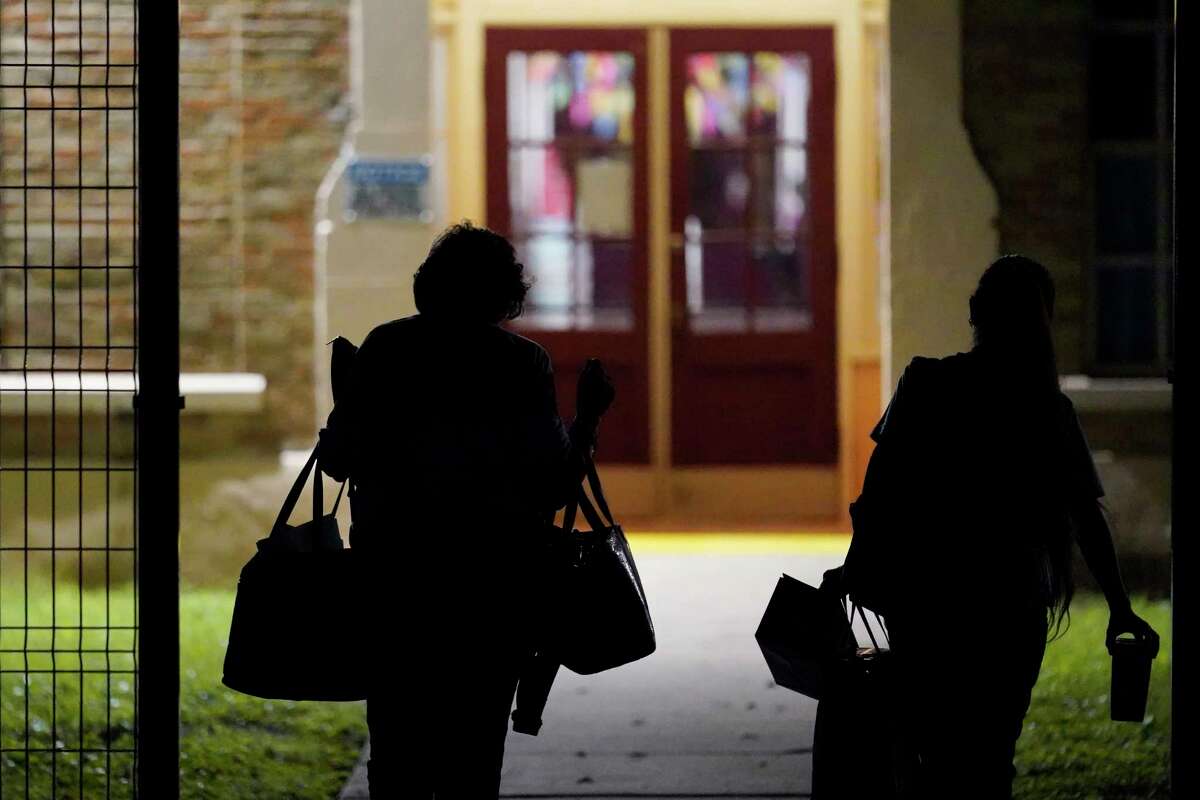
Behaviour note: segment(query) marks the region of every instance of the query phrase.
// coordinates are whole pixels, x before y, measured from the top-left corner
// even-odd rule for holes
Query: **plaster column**
[[[884,340],[885,386],[893,385],[913,355],[942,356],[970,348],[967,301],[981,272],[998,253],[998,236],[995,224],[999,204],[994,190],[975,157],[962,117],[961,28],[959,0],[915,0],[892,5],[890,16],[890,274],[882,275],[881,293],[891,319]]]
[[[411,293],[412,276],[425,255],[438,224],[432,213],[435,181],[431,174],[426,192],[431,212],[422,218],[356,215],[348,209],[352,165],[365,163],[391,165],[422,158],[431,152],[431,44],[428,0],[352,0],[350,29],[351,87],[355,116],[340,154],[323,181],[316,199],[316,254],[314,267],[315,357],[317,425],[322,426],[331,404],[328,341],[341,334],[359,345],[370,330],[379,323],[416,312]]]

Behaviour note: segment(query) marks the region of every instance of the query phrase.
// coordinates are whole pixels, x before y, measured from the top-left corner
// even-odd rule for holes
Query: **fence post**
[[[1196,609],[1196,503],[1182,487],[1196,478],[1194,364],[1195,331],[1191,316],[1192,289],[1190,271],[1196,239],[1190,229],[1195,202],[1197,175],[1188,143],[1196,133],[1191,103],[1179,103],[1177,99],[1189,97],[1188,91],[1180,89],[1179,82],[1190,83],[1191,49],[1187,43],[1196,33],[1189,0],[1176,0],[1175,5],[1174,160],[1174,312],[1172,387],[1172,611],[1171,684],[1171,784],[1173,797],[1195,797],[1200,791],[1196,766],[1190,757],[1197,736],[1200,710],[1196,707],[1196,689],[1189,675],[1194,672],[1196,645],[1191,632]]]
[[[137,8],[138,86],[137,109],[138,206],[137,335],[137,498],[138,708],[136,768],[138,796],[147,800],[170,800],[179,796],[179,470],[179,111],[179,24],[177,0],[139,0]]]

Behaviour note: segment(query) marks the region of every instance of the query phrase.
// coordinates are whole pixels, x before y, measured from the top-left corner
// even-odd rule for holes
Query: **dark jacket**
[[[354,356],[347,394],[338,400],[323,436],[323,470],[335,477],[348,473],[353,483],[356,533],[375,546],[387,546],[400,521],[440,522],[476,520],[496,529],[528,525],[531,520],[544,519],[564,505],[578,483],[574,466],[592,445],[586,432],[570,433],[558,415],[550,357],[540,345],[499,326],[435,320],[419,314],[380,325],[370,333]]]
[[[1017,379],[976,350],[942,359],[917,358],[905,369],[887,410],[871,434],[877,445],[868,466],[862,494],[851,508],[855,531],[846,565],[846,583],[861,603],[888,613],[905,604],[916,614],[943,614],[955,603],[979,613],[990,608],[1004,614],[1019,606],[1044,607],[1050,603],[1048,570],[1057,568],[1051,557],[1070,541],[1072,501],[1081,497],[1093,499],[1103,494],[1084,435],[1069,398],[1059,392],[1045,399],[1018,384]]]

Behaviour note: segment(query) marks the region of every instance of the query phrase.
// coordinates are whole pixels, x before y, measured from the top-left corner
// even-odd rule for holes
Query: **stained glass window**
[[[633,81],[634,59],[630,52],[568,52],[511,52],[507,59],[509,167],[509,196],[514,244],[535,281],[527,302],[526,324],[545,329],[627,329],[632,327],[632,161],[634,93]]]
[[[689,211],[684,230],[685,273],[690,326],[697,333],[804,329],[810,327],[807,140],[810,91],[809,61],[805,54],[768,52],[710,52],[691,54],[687,60],[687,83],[683,99],[689,146]]]

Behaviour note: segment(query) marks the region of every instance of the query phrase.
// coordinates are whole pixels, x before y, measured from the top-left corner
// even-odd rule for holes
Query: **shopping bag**
[[[821,699],[829,664],[853,652],[856,645],[851,628],[841,604],[835,597],[784,574],[780,577],[755,635],[776,684],[816,699]]]
[[[622,528],[615,521],[606,499],[594,464],[589,461],[586,478],[595,500],[594,506],[582,486],[567,507],[562,528],[551,530],[548,576],[551,590],[547,599],[552,605],[548,616],[547,649],[562,665],[579,674],[592,674],[617,667],[650,655],[656,648],[655,632],[645,594],[630,547]],[[582,512],[590,527],[586,532],[574,528],[577,510]]]
[[[884,623],[877,614],[873,627],[860,607],[851,605],[841,618],[850,620],[857,612],[871,641],[871,646],[855,647],[853,651],[834,660],[826,669],[823,695],[818,703],[813,745],[812,800],[896,800],[911,796],[916,764],[915,752],[905,744],[897,711],[899,686]]]
[[[360,700],[365,698],[367,685],[363,651],[368,640],[362,610],[367,606],[366,589],[354,550],[344,548],[335,517],[341,491],[330,515],[324,513],[320,470],[314,471],[319,445],[308,459],[287,496],[269,536],[258,542],[258,551],[243,568],[238,585],[224,665],[223,684],[239,692],[269,699],[312,700]],[[313,478],[313,520],[294,527],[287,522],[311,473]]]

